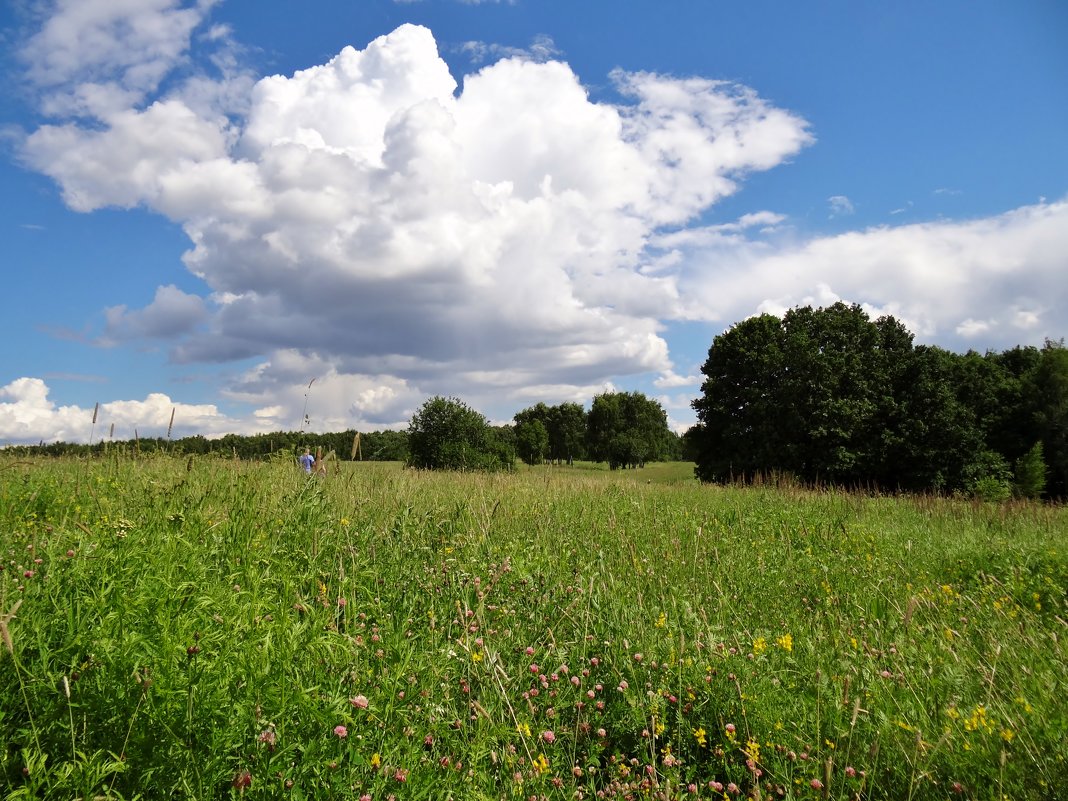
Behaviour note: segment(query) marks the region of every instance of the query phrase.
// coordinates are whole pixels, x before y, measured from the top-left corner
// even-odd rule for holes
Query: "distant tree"
[[[1042,443],[1040,441],[1035,443],[1027,453],[1016,461],[1014,473],[1013,487],[1014,493],[1017,497],[1033,499],[1039,499],[1045,491],[1047,482],[1047,467],[1045,462]]]
[[[763,314],[739,322],[714,339],[702,371],[706,378],[701,388],[702,394],[692,404],[697,413],[698,422],[690,436],[696,451],[696,476],[704,481],[726,482],[738,478],[748,481],[757,473],[780,467],[788,457],[787,451],[793,440],[784,411],[783,385],[788,373],[785,350],[785,336],[781,320],[770,314]]]
[[[566,402],[550,408],[549,443],[549,458],[560,464],[564,463],[571,464],[576,459],[586,458],[586,440],[587,414],[580,403]]]
[[[589,455],[597,461],[608,462],[610,468],[641,467],[648,461],[662,460],[667,452],[671,433],[667,426],[666,414],[658,402],[650,399],[640,392],[605,393],[594,398],[587,420],[587,440]]]
[[[370,432],[361,435],[361,451],[365,460],[374,461],[406,461],[408,457],[408,436],[406,432],[400,431],[381,431],[379,432]]]
[[[704,481],[746,480],[761,472],[788,472],[806,481],[823,481],[854,486],[871,483],[888,488],[956,490],[978,479],[991,464],[974,409],[968,404],[969,390],[957,384],[986,389],[985,366],[937,348],[913,347],[911,334],[890,316],[872,322],[860,307],[837,303],[823,310],[806,307],[789,310],[781,319],[767,314],[742,321],[714,339],[703,372],[702,396],[693,402],[699,422],[686,436],[691,450],[696,451],[696,475]],[[997,404],[988,398],[982,407],[993,409]]]
[[[585,454],[586,424],[586,413],[580,404],[568,402],[553,406],[540,403],[519,412],[514,417],[517,433],[524,424],[538,421],[544,428],[548,437],[547,448],[542,457],[558,463],[570,463],[576,458],[583,458]]]
[[[409,466],[425,469],[483,470],[510,467],[510,462],[500,446],[500,439],[492,433],[486,418],[459,399],[436,396],[425,402],[411,419],[408,430]]]
[[[543,422],[537,418],[519,423],[515,426],[516,449],[519,456],[527,465],[541,465],[549,448],[549,435]]]
[[[1030,390],[1034,399],[1035,419],[1049,470],[1047,490],[1051,496],[1061,498],[1068,496],[1068,350],[1062,341],[1056,342],[1047,340],[1041,351],[1039,360],[1030,383]]]

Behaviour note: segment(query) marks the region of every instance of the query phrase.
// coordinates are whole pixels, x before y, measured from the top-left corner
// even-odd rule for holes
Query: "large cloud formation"
[[[29,72],[49,88],[50,109],[86,115],[43,126],[26,137],[22,153],[26,163],[55,179],[72,209],[144,205],[181,224],[194,244],[184,261],[211,291],[206,305],[172,287],[161,288],[153,305],[141,310],[112,307],[102,343],[141,334],[172,337],[174,360],[216,362],[261,357],[262,365],[231,386],[232,397],[272,405],[315,369],[341,383],[378,386],[378,392],[357,392],[350,409],[333,408],[336,416],[363,419],[407,413],[422,390],[531,399],[548,387],[575,398],[617,376],[671,368],[659,321],[677,314],[680,302],[676,278],[643,271],[649,237],[664,225],[681,225],[736,188],[740,176],[777,165],[811,140],[804,120],[767,104],[746,87],[702,79],[681,80],[648,73],[613,75],[622,104],[594,103],[567,64],[508,57],[466,77],[460,92],[428,29],[407,24],[360,50],[348,47],[324,65],[256,81],[239,116],[223,106],[190,103],[192,80],[149,102],[122,105],[114,100],[149,98],[166,65],[181,58],[173,47],[135,71],[132,54],[107,45],[85,65],[64,61],[64,27],[53,20],[40,35],[54,53]],[[154,0],[153,8],[172,39],[191,36],[190,17],[207,9]],[[152,43],[143,25],[132,25],[140,43]],[[90,85],[74,83],[81,67],[89,67]],[[74,6],[62,6],[57,17],[74,17]],[[92,30],[113,32],[110,17]],[[383,396],[396,399],[393,409],[380,409]],[[56,100],[65,86],[69,104]]]
[[[224,394],[257,410],[249,422],[221,420],[236,429],[290,428],[299,418],[308,378],[316,375],[316,422],[322,427],[398,425],[428,393],[458,393],[483,408],[516,409],[539,400],[586,400],[615,377],[659,372],[661,387],[681,387],[662,327],[669,320],[733,321],[758,311],[841,298],[898,314],[921,333],[951,331],[963,338],[1008,325],[1039,331],[1066,299],[1054,265],[1068,232],[1067,204],[1040,204],[991,220],[879,229],[807,241],[784,235],[781,215],[762,211],[717,228],[693,227],[702,213],[737,189],[747,174],[781,165],[813,140],[806,121],[765,101],[747,87],[714,80],[617,71],[611,77],[617,100],[594,102],[567,63],[515,55],[490,64],[456,84],[429,29],[407,24],[359,49],[347,47],[324,65],[256,80],[237,65],[228,30],[207,23],[213,0],[63,1],[22,54],[50,122],[24,137],[23,162],[54,179],[72,210],[144,206],[180,224],[192,242],[184,263],[206,286],[201,297],[167,285],[146,308],[109,307],[99,345],[146,338],[168,341],[174,361],[222,363],[253,359],[257,366],[233,377]],[[210,54],[210,76],[190,57],[194,45]],[[1014,291],[1021,270],[1037,280],[1035,292]],[[1009,298],[1011,311],[993,307]]]

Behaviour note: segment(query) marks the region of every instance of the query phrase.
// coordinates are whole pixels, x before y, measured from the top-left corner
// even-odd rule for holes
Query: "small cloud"
[[[855,211],[854,205],[848,197],[843,195],[836,195],[828,198],[828,202],[830,209],[830,218],[852,215]]]
[[[669,370],[662,373],[654,382],[654,386],[660,389],[666,389],[700,385],[702,382],[702,377],[698,375],[681,376]]]
[[[985,333],[991,329],[991,321],[976,320],[969,318],[960,323],[955,330],[958,335],[965,337],[974,337]]]
[[[954,196],[961,195],[962,191],[957,189],[947,188],[939,188],[934,190],[932,194],[937,195]]]
[[[1014,311],[1012,323],[1015,327],[1026,330],[1035,328],[1041,323],[1041,311],[1036,309],[1027,309],[1016,307]]]
[[[42,231],[46,230],[45,226],[39,224],[23,223],[19,227],[25,230],[36,231]]]
[[[475,40],[464,42],[455,49],[466,55],[472,63],[479,64],[487,61],[514,58],[539,63],[543,63],[557,58],[563,54],[556,46],[554,40],[546,34],[538,34],[531,41],[530,45],[525,48],[488,43]]]

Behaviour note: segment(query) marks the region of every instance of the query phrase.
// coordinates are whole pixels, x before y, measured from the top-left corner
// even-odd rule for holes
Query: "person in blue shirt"
[[[306,474],[311,474],[314,462],[314,458],[311,454],[309,448],[305,448],[304,452],[298,459],[299,464]]]

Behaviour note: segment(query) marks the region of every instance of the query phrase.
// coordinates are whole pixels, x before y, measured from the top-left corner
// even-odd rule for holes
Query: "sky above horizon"
[[[660,401],[676,431],[692,425],[702,363],[715,336],[750,315],[842,301],[900,319],[922,344],[982,352],[1063,339],[1068,328],[1068,5],[1056,0],[859,3],[549,0],[322,0],[314,4],[244,0],[0,0],[0,63],[8,88],[0,99],[0,218],[4,227],[0,444],[166,434],[173,411],[174,435],[401,428],[431,395],[456,395],[497,424],[534,403],[589,402],[601,391],[638,390]]]

